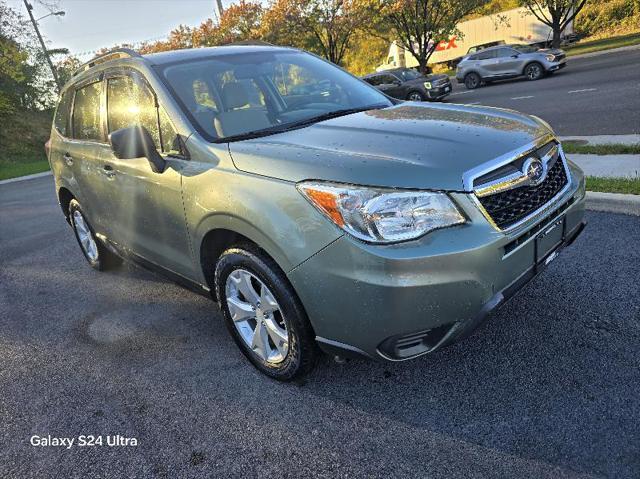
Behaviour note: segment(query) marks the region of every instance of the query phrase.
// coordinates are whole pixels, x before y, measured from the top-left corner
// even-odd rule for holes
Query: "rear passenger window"
[[[73,111],[73,137],[77,139],[88,140],[101,141],[100,110],[101,82],[95,82],[76,90]]]
[[[478,54],[477,57],[478,60],[483,60],[492,59],[496,57],[496,51],[494,50],[490,50],[488,51],[484,51]]]
[[[70,122],[69,124],[70,114],[71,100],[73,97],[73,90],[67,90],[62,96],[57,107],[54,119],[54,125],[56,129],[62,136],[69,137],[71,136],[70,131]]]
[[[160,141],[157,112],[154,97],[144,81],[128,76],[107,79],[107,120],[109,133],[116,130],[136,125],[144,126],[148,130],[155,142],[159,147]]]

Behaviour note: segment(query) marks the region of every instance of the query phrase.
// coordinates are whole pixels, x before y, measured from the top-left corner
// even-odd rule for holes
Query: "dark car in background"
[[[408,68],[398,68],[374,73],[362,77],[365,81],[391,97],[403,100],[418,101],[434,101],[441,100],[450,94],[452,90],[451,82],[448,76],[444,74],[436,74],[425,76],[415,70]]]

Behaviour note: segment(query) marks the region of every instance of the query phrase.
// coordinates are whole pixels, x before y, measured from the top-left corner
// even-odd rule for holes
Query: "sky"
[[[166,37],[170,31],[180,24],[195,26],[214,15],[216,0],[57,0],[59,10],[64,10],[67,14],[62,17],[47,17],[38,22],[40,28],[48,43],[49,48],[68,48],[72,54],[86,53],[80,59],[89,59],[97,49],[123,43],[134,43],[149,40],[158,40]],[[4,0],[13,8],[27,18],[26,9],[21,0]],[[46,9],[34,1],[30,0],[34,7],[34,16],[38,18],[49,13]],[[227,5],[232,1],[224,0],[222,4]]]

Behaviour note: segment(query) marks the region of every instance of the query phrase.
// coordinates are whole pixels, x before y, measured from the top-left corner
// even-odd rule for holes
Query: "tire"
[[[214,286],[219,305],[222,310],[227,329],[242,352],[259,371],[279,381],[290,381],[304,376],[310,372],[316,364],[319,352],[313,331],[303,307],[292,287],[279,267],[272,259],[252,245],[244,245],[230,248],[223,253],[216,264]]]
[[[464,83],[466,88],[471,90],[474,89],[478,88],[481,84],[482,81],[481,76],[474,72],[472,72],[467,74],[464,78]]]
[[[540,79],[544,76],[545,72],[544,67],[540,63],[536,62],[532,62],[525,67],[524,72],[525,77],[530,81],[535,81]]]
[[[425,101],[425,97],[424,96],[420,91],[415,90],[408,93],[407,98],[408,101]]]
[[[82,209],[78,201],[74,199],[69,203],[69,219],[79,246],[85,258],[91,267],[96,270],[103,271],[117,266],[122,262],[121,258],[108,250],[96,236],[92,227],[86,218]]]

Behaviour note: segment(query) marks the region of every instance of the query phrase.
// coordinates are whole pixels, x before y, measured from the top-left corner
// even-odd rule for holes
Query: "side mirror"
[[[517,58],[521,55],[517,54],[514,54],[510,57],[515,58]]]
[[[166,166],[166,162],[158,152],[154,141],[147,129],[139,125],[118,129],[109,134],[108,139],[115,156],[119,159],[131,159],[145,157],[149,161],[152,171],[156,173],[160,173],[164,172]]]
[[[401,81],[397,80],[393,80],[391,84],[394,86],[399,86],[403,83]]]

